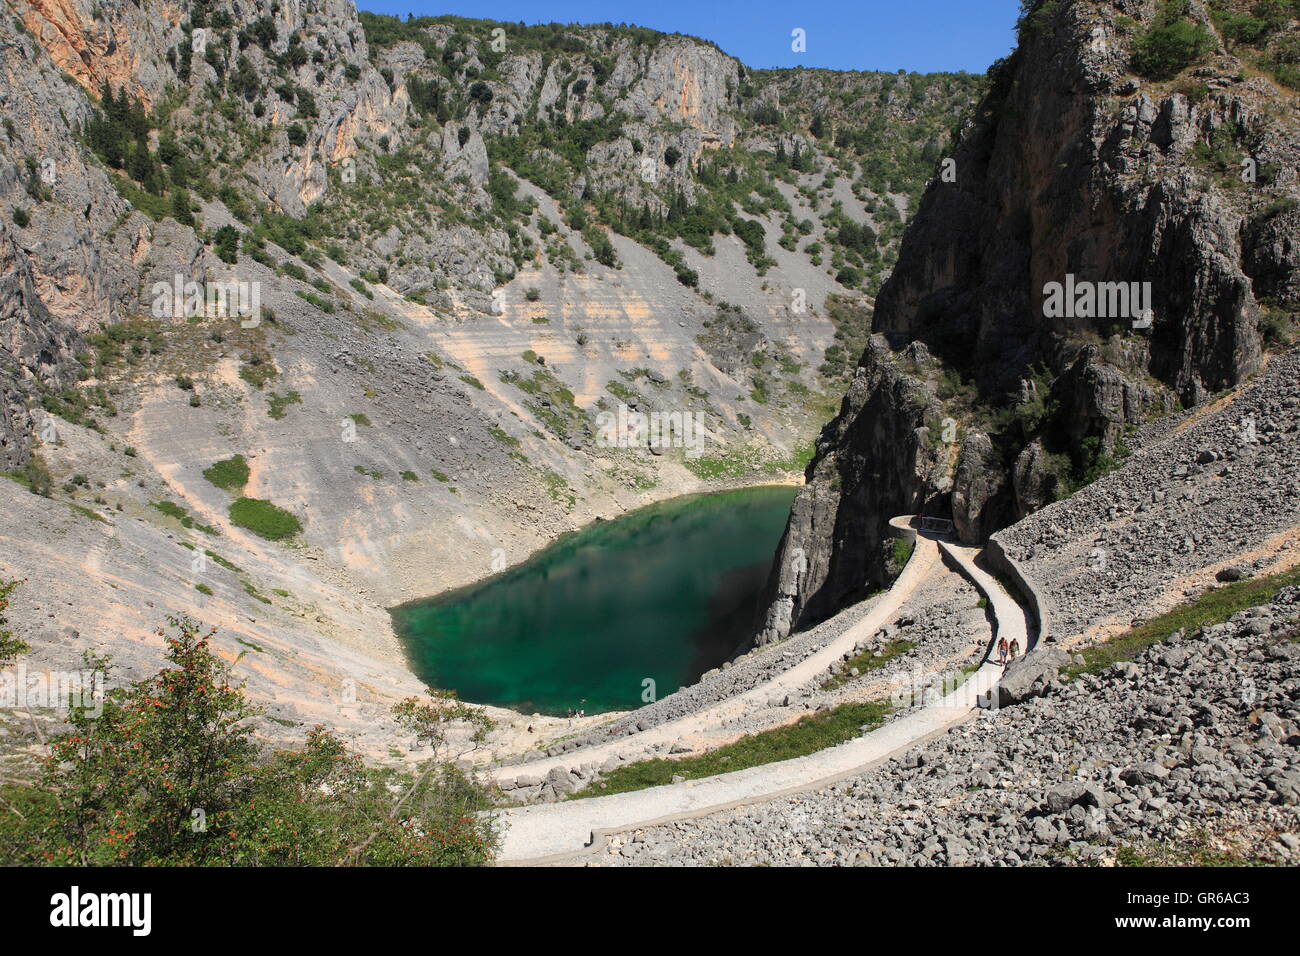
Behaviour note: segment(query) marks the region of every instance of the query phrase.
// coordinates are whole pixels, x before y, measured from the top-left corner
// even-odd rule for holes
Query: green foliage
[[[820,374],[829,379],[848,380],[865,348],[871,333],[872,321],[872,310],[858,300],[833,295],[826,298],[826,309],[835,327],[834,342],[825,350],[823,362],[819,368]]]
[[[249,478],[250,472],[246,459],[238,454],[230,458],[218,461],[203,471],[204,478],[214,485],[225,490],[234,492],[242,490]]]
[[[284,395],[273,392],[268,395],[268,416],[275,420],[280,420],[285,417],[288,406],[302,403],[301,394],[294,390],[290,390]]]
[[[1194,600],[1171,611],[1143,623],[1123,634],[1082,650],[1085,664],[1072,666],[1066,672],[1070,677],[1083,673],[1096,674],[1115,662],[1131,660],[1148,647],[1165,641],[1177,631],[1192,632],[1199,628],[1222,623],[1238,611],[1268,603],[1285,587],[1300,585],[1300,569],[1293,569],[1281,573],[1249,580],[1234,582],[1210,589]]]
[[[1214,49],[1214,39],[1202,24],[1188,21],[1186,0],[1164,0],[1152,26],[1135,37],[1132,48],[1132,68],[1140,75],[1153,79],[1169,79],[1200,60]]]
[[[32,454],[18,470],[0,473],[26,487],[31,493],[44,497],[50,497],[54,484],[53,479],[43,459],[38,455]]]
[[[214,251],[218,257],[228,264],[233,264],[238,261],[239,233],[233,226],[227,224],[218,229],[214,236]]]
[[[227,664],[210,649],[216,631],[202,633],[192,620],[171,618],[172,636],[165,633],[168,665],[152,678],[108,691],[98,717],[86,707],[72,707],[69,732],[51,740],[52,757],[38,788],[11,788],[23,808],[20,815],[8,795],[0,824],[0,858],[11,864],[136,866],[173,865],[472,865],[490,862],[497,842],[487,788],[450,764],[447,730],[468,724],[476,747],[492,724],[484,714],[445,695],[405,701],[394,710],[399,724],[429,750],[429,758],[413,770],[370,768],[330,732],[314,728],[301,749],[260,754],[249,722],[256,716]],[[87,664],[107,672],[107,660],[90,658]]]
[[[303,530],[299,519],[291,513],[265,500],[245,497],[240,497],[229,506],[229,516],[232,523],[239,527],[244,528],[268,540],[279,541],[291,538]]]
[[[879,657],[875,649],[865,649],[837,665],[834,673],[822,685],[822,691],[835,690],[855,679],[851,671],[856,668],[860,676],[884,666],[896,658],[914,649],[916,644],[903,640],[895,640],[879,649]]]
[[[888,572],[891,578],[896,577],[900,574],[910,559],[915,547],[915,540],[906,538],[894,538],[891,543],[890,556],[888,564]]]
[[[8,621],[5,614],[10,602],[10,596],[13,592],[22,582],[13,580],[0,580],[0,667],[5,667],[17,657],[28,652],[31,648],[26,643],[14,637],[12,631],[4,629]]]
[[[210,535],[216,536],[220,533],[214,528],[197,523],[185,508],[168,500],[162,500],[151,503],[153,507],[161,513],[177,520],[187,529],[196,529]]]
[[[270,356],[255,351],[239,369],[239,374],[242,379],[259,390],[270,380],[279,374]]]
[[[624,764],[605,776],[599,788],[593,787],[579,793],[578,798],[626,792],[668,784],[676,774],[691,780],[789,759],[821,751],[862,735],[864,726],[873,727],[880,725],[891,710],[891,705],[886,700],[844,704],[802,718],[798,721],[775,729],[743,737],[735,742],[699,755],[676,760],[659,758]]]

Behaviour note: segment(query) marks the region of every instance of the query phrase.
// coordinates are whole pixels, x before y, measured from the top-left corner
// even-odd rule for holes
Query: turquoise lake
[[[650,679],[656,697],[666,696],[727,659],[753,630],[764,585],[797,488],[767,486],[669,500],[567,535],[523,563],[476,585],[392,609],[392,616],[414,672],[433,687],[455,689],[463,700],[511,707],[529,713],[564,714],[568,708],[594,713],[639,707],[645,703]]]

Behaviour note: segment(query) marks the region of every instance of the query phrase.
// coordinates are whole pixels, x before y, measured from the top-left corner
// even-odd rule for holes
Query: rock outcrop
[[[868,346],[837,418],[822,431],[815,460],[809,465],[808,482],[796,498],[769,585],[773,597],[756,643],[762,644],[784,637],[794,625],[813,623],[886,584],[884,544],[886,526],[893,516],[926,511],[941,481],[938,435],[932,444],[931,435],[938,427],[938,404],[925,384],[899,370],[883,340],[873,340]]]
[[[877,298],[873,327],[896,348],[922,341],[944,367],[937,388],[961,458],[955,469],[939,469],[937,482],[876,480],[876,474],[910,473],[925,447],[917,437],[895,434],[892,468],[856,443],[874,427],[858,418],[907,419],[906,398],[847,402],[825,434],[788,532],[760,642],[820,619],[861,590],[825,587],[824,573],[797,578],[789,569],[794,551],[815,557],[814,567],[849,567],[861,584],[881,581],[884,512],[925,502],[950,489],[952,517],[963,541],[977,541],[1103,472],[1124,452],[1123,435],[1152,414],[1198,403],[1258,372],[1264,359],[1261,315],[1300,309],[1295,276],[1300,128],[1288,93],[1263,79],[1248,79],[1206,20],[1216,49],[1183,81],[1148,83],[1130,73],[1135,35],[1155,23],[1153,4],[1074,1],[1037,4],[1022,21],[1018,49],[990,71],[991,90],[953,146],[947,175],[935,176],[904,239],[897,266]],[[1048,300],[1050,283],[1087,290],[1107,307],[1055,309]],[[861,488],[850,519],[826,520],[827,503],[841,501],[840,486]],[[884,359],[875,346],[861,360],[869,381]],[[821,502],[821,521],[810,520],[812,502]]]

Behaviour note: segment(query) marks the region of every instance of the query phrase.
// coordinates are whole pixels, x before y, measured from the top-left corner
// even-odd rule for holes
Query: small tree
[[[0,667],[6,666],[14,659],[30,650],[27,644],[13,636],[12,632],[3,627],[8,623],[4,613],[9,605],[9,595],[23,582],[10,580],[11,581],[0,581]]]
[[[234,264],[238,261],[239,233],[233,226],[226,224],[217,230],[214,237],[214,249],[218,257],[228,264]]]
[[[208,834],[228,825],[247,788],[247,775],[256,752],[246,720],[256,713],[230,678],[228,665],[208,650],[214,629],[203,634],[191,619],[167,618],[176,635],[166,637],[169,666],[150,679],[107,693],[98,717],[84,705],[71,707],[68,718],[72,730],[52,741],[45,785],[55,797],[57,810],[48,831],[48,860],[85,865],[177,863],[197,864],[214,861],[221,845]],[[110,661],[87,654],[86,665],[106,673]]]
[[[168,619],[177,633],[167,638],[169,665],[153,677],[107,694],[98,717],[84,707],[72,707],[68,720],[72,730],[52,741],[43,786],[45,793],[25,790],[22,814],[14,806],[0,824],[0,854],[6,862],[32,858],[53,865],[472,865],[490,862],[497,844],[490,789],[449,762],[482,746],[493,723],[485,714],[445,693],[404,701],[396,710],[399,723],[429,749],[429,757],[415,770],[368,766],[336,736],[317,726],[302,748],[263,755],[254,744],[249,719],[258,714],[231,679],[230,666],[209,649],[214,630],[202,634],[193,620]],[[106,672],[108,660],[87,655],[87,666]]]

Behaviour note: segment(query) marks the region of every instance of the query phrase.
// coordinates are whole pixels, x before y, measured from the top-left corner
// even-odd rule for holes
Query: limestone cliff
[[[1244,15],[1249,4],[1068,0],[1027,4],[1016,52],[990,70],[990,92],[952,145],[905,236],[897,265],[877,299],[873,327],[896,348],[922,341],[943,365],[940,374],[913,368],[915,388],[927,383],[948,422],[955,465],[936,481],[917,465],[930,435],[903,427],[916,421],[909,392],[879,370],[887,359],[875,345],[866,352],[848,400],[823,436],[787,533],[760,641],[817,621],[882,577],[885,523],[892,514],[926,505],[954,521],[963,540],[974,542],[1103,472],[1123,453],[1124,430],[1177,403],[1192,405],[1253,375],[1265,359],[1264,331],[1285,346],[1300,300],[1297,265],[1300,231],[1300,140],[1294,72],[1286,67],[1300,24],[1283,16],[1253,48],[1235,43],[1225,11]],[[1053,312],[1044,302],[1049,283],[1149,283],[1151,316]],[[1191,57],[1172,64],[1154,58],[1168,36],[1199,38]],[[796,580],[787,569],[794,552],[806,557],[810,571]]]

